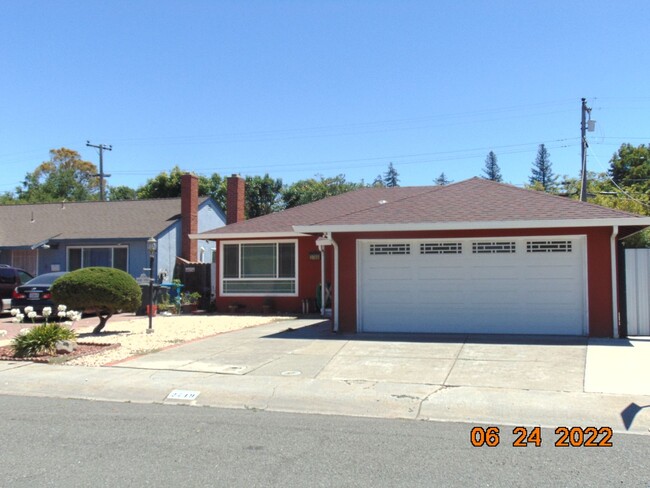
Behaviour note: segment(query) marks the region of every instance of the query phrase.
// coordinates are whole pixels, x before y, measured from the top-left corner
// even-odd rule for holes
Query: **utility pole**
[[[104,178],[110,177],[112,175],[103,173],[103,151],[105,150],[112,151],[112,145],[106,145],[102,144],[96,145],[90,144],[90,141],[87,141],[86,146],[91,147],[97,148],[99,151],[99,159],[100,161],[99,174],[93,175],[95,177],[100,177],[100,201],[105,201]]]
[[[595,121],[591,122],[591,108],[587,107],[586,98],[582,98],[581,115],[581,155],[582,159],[581,166],[581,178],[580,201],[587,202],[587,152],[588,144],[586,139],[587,123],[589,124],[588,131],[593,131],[593,125]],[[587,116],[589,116],[589,121],[587,121]]]

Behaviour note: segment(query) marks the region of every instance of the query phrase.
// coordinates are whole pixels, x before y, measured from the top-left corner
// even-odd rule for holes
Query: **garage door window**
[[[406,243],[398,243],[394,244],[370,244],[370,255],[410,255],[410,244]]]
[[[472,252],[475,254],[494,254],[511,253],[515,253],[516,248],[515,246],[515,242],[472,242]]]
[[[223,272],[222,291],[224,295],[296,295],[297,267],[297,247],[296,242],[260,242],[252,243],[223,244],[222,267]]]
[[[559,252],[564,253],[568,252],[572,252],[572,242],[564,240],[549,240],[545,241],[527,241],[527,253],[546,253],[551,252],[555,253]]]
[[[440,242],[436,243],[420,243],[420,254],[462,254],[462,243],[458,242]]]

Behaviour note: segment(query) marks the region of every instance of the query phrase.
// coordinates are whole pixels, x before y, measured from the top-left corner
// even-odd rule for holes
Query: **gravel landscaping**
[[[68,360],[63,364],[81,366],[101,366],[117,362],[136,355],[145,354],[193,340],[239,329],[261,325],[280,320],[288,320],[295,317],[281,316],[215,315],[194,315],[155,316],[153,320],[153,333],[147,334],[148,317],[132,316],[120,316],[118,320],[109,320],[103,332],[93,336],[92,331],[97,322],[97,317],[90,317],[76,324],[74,328],[78,335],[78,342],[86,344],[85,349],[91,349],[88,345],[95,344],[108,345],[119,344],[119,347],[110,348],[104,347],[96,347],[95,352]],[[9,346],[9,340],[0,342],[0,346]],[[16,328],[20,325],[24,328],[25,324],[16,324]],[[3,324],[7,329],[9,324]]]

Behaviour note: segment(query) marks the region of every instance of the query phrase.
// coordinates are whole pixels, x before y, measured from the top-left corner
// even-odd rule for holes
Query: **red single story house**
[[[478,178],[444,186],[365,188],[257,218],[244,221],[244,180],[235,175],[228,179],[227,226],[191,236],[216,241],[217,311],[227,311],[232,304],[254,312],[271,303],[276,311],[300,313],[306,298],[313,302],[322,281],[331,286],[332,319],[334,331],[353,332],[492,333],[515,334],[553,334],[611,337],[619,337],[621,294],[617,247],[620,240],[650,225],[650,218]]]

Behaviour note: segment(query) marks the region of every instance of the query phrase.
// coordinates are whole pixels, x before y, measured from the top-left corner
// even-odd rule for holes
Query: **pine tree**
[[[439,186],[444,186],[453,182],[450,180],[448,180],[444,172],[442,172],[439,177],[435,180],[434,181],[435,184]]]
[[[497,182],[502,182],[502,176],[497,162],[497,158],[494,152],[490,151],[487,156],[485,162],[485,167],[483,170],[486,176],[481,176],[485,179]]]
[[[393,166],[393,162],[390,162],[387,171],[384,175],[383,181],[386,187],[395,187],[399,186],[399,181],[398,177],[399,175]]]
[[[535,162],[533,164],[532,175],[529,179],[530,184],[534,186],[537,182],[543,188],[545,192],[551,192],[556,189],[558,176],[553,173],[552,168],[552,164],[550,160],[550,156],[544,144],[540,144]]]

